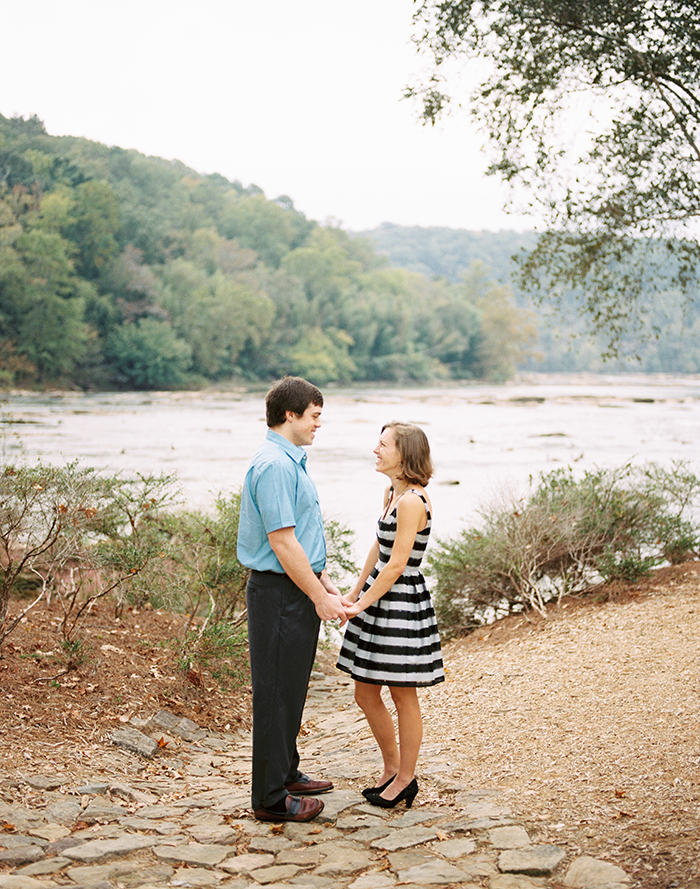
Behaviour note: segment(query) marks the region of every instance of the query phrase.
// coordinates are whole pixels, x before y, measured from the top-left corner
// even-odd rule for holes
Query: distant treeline
[[[269,201],[256,186],[245,187],[220,175],[202,175],[180,163],[72,137],[50,137],[39,118],[0,118],[0,383],[7,386],[73,385],[89,388],[174,388],[230,380],[266,380],[288,373],[303,375],[319,383],[365,381],[426,382],[441,379],[508,379],[535,342],[530,313],[516,306],[509,287],[481,265],[454,280],[395,267],[366,239],[306,219],[286,196]]]
[[[559,294],[556,311],[552,305],[536,306],[519,291],[514,279],[514,256],[535,246],[536,234],[532,232],[501,231],[497,232],[458,230],[439,227],[404,227],[384,222],[379,228],[358,233],[358,237],[369,239],[380,254],[386,257],[391,264],[434,278],[444,278],[455,284],[474,273],[475,263],[485,263],[490,276],[501,285],[511,287],[518,308],[532,310],[538,338],[536,353],[520,363],[518,368],[550,372],[599,371],[633,371],[675,373],[700,373],[700,293],[695,300],[685,300],[676,292],[665,287],[663,280],[647,286],[644,295],[645,310],[642,330],[630,329],[626,338],[620,345],[620,354],[628,357],[605,361],[602,357],[606,343],[590,336],[575,294]]]

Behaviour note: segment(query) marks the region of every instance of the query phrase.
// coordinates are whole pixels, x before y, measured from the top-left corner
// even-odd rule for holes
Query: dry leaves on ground
[[[226,691],[207,671],[182,672],[177,663],[177,642],[182,638],[186,624],[186,616],[164,613],[149,608],[125,610],[119,619],[106,599],[96,602],[86,621],[82,634],[81,662],[77,668],[65,673],[67,657],[61,646],[59,603],[40,603],[5,641],[0,660],[0,719],[3,737],[3,764],[6,775],[23,769],[41,772],[41,768],[81,775],[88,759],[98,756],[116,727],[135,716],[150,716],[162,708],[217,730],[236,729],[248,722],[249,690]],[[10,611],[17,612],[19,603],[12,603]]]

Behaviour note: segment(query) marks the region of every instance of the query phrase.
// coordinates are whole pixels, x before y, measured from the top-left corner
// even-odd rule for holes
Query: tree
[[[685,0],[585,0],[422,0],[415,16],[417,46],[432,56],[432,70],[421,85],[407,89],[407,95],[422,98],[424,119],[434,123],[448,106],[447,81],[453,78],[455,61],[483,75],[471,98],[471,111],[486,130],[494,153],[489,171],[508,182],[532,188],[546,215],[548,230],[521,263],[520,282],[537,295],[575,291],[581,309],[608,338],[608,354],[615,354],[621,333],[642,319],[645,300],[653,299],[656,282],[663,290],[675,285],[688,299],[700,268],[700,247],[693,233],[700,211],[700,36],[696,4]]]
[[[197,238],[189,252],[198,259],[198,263],[180,257],[164,267],[162,305],[171,314],[173,326],[179,336],[192,347],[193,371],[213,379],[232,376],[237,371],[239,354],[249,345],[257,349],[267,334],[275,314],[274,304],[249,271],[242,271],[225,274],[213,259],[222,257],[227,267],[235,267],[237,255],[240,265],[245,266],[249,251],[239,249],[213,232],[214,243],[207,238]],[[208,234],[203,230],[195,234],[202,236]],[[208,245],[211,249],[204,250],[203,245]],[[206,269],[215,270],[210,275]]]
[[[101,268],[119,252],[115,234],[119,225],[119,207],[111,188],[106,182],[88,181],[81,184],[74,190],[75,202],[72,213],[72,224],[68,226],[66,234],[77,246],[77,260],[76,264],[81,275],[89,279],[97,277]]]
[[[38,602],[51,592],[57,596],[62,614],[60,626],[64,642],[74,646],[79,625],[96,600],[116,591],[128,589],[154,558],[160,563],[155,574],[162,570],[161,556],[166,545],[154,525],[154,515],[173,502],[177,492],[172,490],[173,478],[166,476],[140,476],[135,480],[104,476],[95,469],[79,467],[76,463],[56,467],[40,464],[33,466],[19,464],[3,466],[0,476],[0,644]],[[35,597],[29,604],[23,602],[19,615],[8,617],[8,602],[13,590],[23,582],[34,581]]]
[[[221,232],[225,237],[238,240],[241,246],[255,250],[265,264],[273,268],[277,268],[288,251],[301,245],[316,225],[289,204],[284,203],[280,204],[267,200],[262,193],[249,196],[233,193],[229,196],[228,205],[222,215]]]
[[[169,389],[184,385],[192,359],[192,350],[188,343],[179,338],[171,326],[165,322],[154,318],[144,318],[137,323],[124,325],[116,329],[108,339],[105,349],[106,353],[124,382],[135,389]]]

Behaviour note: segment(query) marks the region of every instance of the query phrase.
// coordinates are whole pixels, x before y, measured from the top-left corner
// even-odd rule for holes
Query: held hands
[[[321,575],[321,583],[326,593],[325,597],[315,603],[316,612],[322,621],[337,619],[341,619],[341,625],[346,622],[345,612],[345,608],[351,604],[349,600],[342,596],[341,592],[333,582],[325,571]]]
[[[359,613],[362,609],[352,595],[344,596],[338,590],[337,595],[332,593],[327,590],[328,594],[325,599],[316,603],[316,611],[318,615],[323,621],[336,619],[340,619],[340,624],[341,628],[349,619]]]
[[[352,603],[347,603],[345,609],[345,617],[341,621],[341,627],[350,619],[358,615],[363,609],[362,604],[358,601]]]
[[[340,596],[327,593],[324,597],[315,603],[316,613],[322,621],[337,619],[341,619],[341,626],[346,620],[344,602]]]
[[[341,627],[345,625],[349,619],[353,618],[363,610],[363,606],[359,602],[359,594],[361,589],[356,586],[343,600],[345,608],[345,617],[341,621]]]

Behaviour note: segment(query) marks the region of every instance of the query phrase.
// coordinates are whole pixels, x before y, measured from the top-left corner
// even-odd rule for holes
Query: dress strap
[[[389,509],[394,491],[393,485],[390,485],[389,491],[386,503],[382,515],[380,520],[385,520],[389,512]]]
[[[423,501],[428,519],[431,519],[431,514],[427,499],[425,495],[413,488],[408,488],[403,492],[404,494],[410,492],[416,494]]]

